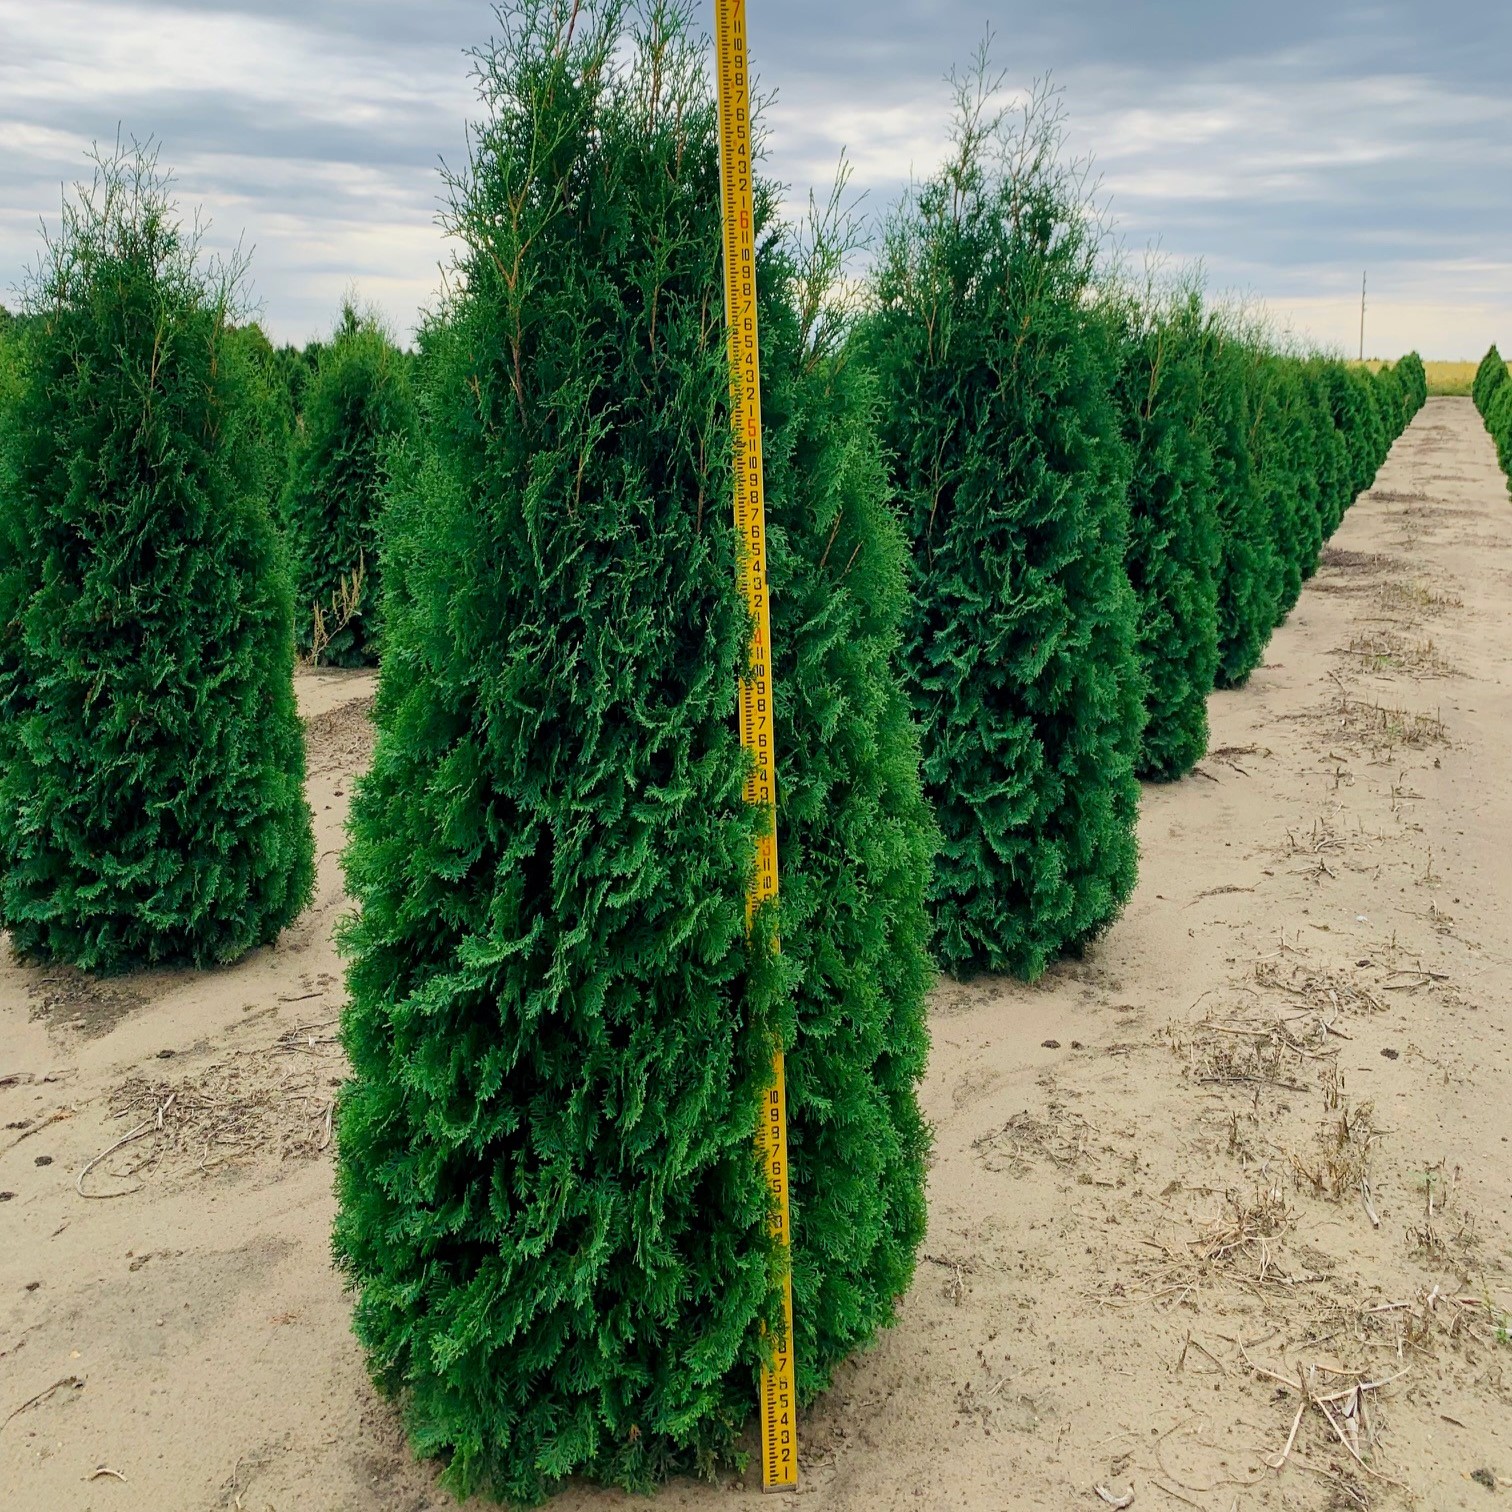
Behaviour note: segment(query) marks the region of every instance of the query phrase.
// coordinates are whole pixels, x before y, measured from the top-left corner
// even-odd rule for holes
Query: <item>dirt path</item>
[[[995,981],[938,990],[926,1104],[937,1130],[928,1252],[895,1331],[845,1374],[805,1424],[803,1495],[760,1504],[869,1512],[898,1508],[1102,1508],[1095,1486],[1149,1508],[1333,1508],[1407,1504],[1400,1480],[1433,1509],[1476,1507],[1512,1481],[1512,958],[1506,921],[1512,908],[1512,505],[1469,401],[1431,400],[1352,513],[1250,688],[1214,698],[1214,751],[1195,778],[1145,793],[1143,880],[1128,914],[1098,949],[1031,988]],[[366,752],[365,684],[304,686],[321,857],[319,901],[284,942],[227,972],[102,983],[3,964],[0,971],[0,1241],[0,1420],[0,1500],[15,1512],[67,1509],[412,1512],[449,1505],[366,1383],[326,1245],[332,1206],[325,1114],[341,1064],[330,1037],[340,993],[330,929],[342,906],[335,856],[347,789]],[[655,1507],[727,1507],[739,1488],[676,1485]],[[648,1504],[582,1489],[556,1504],[577,1512]],[[78,1179],[93,1156],[146,1123],[135,1141]]]

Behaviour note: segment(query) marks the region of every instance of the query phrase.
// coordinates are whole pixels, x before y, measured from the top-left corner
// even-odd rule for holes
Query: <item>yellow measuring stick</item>
[[[740,680],[740,737],[754,759],[744,798],[764,812],[753,883],[747,898],[748,926],[758,906],[776,898],[778,890],[771,642],[766,557],[758,331],[757,327],[750,107],[745,0],[715,0],[726,306],[734,451],[734,514],[738,543],[738,575],[753,625],[748,664]],[[773,1081],[763,1101],[756,1145],[771,1197],[771,1232],[783,1270],[783,1321],[771,1368],[762,1369],[761,1391],[763,1486],[767,1491],[797,1486],[796,1386],[793,1355],[787,1136],[784,1058],[779,1048],[774,1055]]]

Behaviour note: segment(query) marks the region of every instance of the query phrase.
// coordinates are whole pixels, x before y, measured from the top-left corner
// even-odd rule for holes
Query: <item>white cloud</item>
[[[1136,26],[1123,0],[1096,0],[1055,12],[1013,1],[996,7],[1001,55],[1019,84],[1052,66],[1065,89],[1075,151],[1092,151],[1128,246],[1157,242],[1175,260],[1202,259],[1214,289],[1245,288],[1318,339],[1347,346],[1358,315],[1358,270],[1368,265],[1374,291],[1366,335],[1385,351],[1416,344],[1428,356],[1474,355],[1494,335],[1512,339],[1512,285],[1500,249],[1512,244],[1512,203],[1490,190],[1512,169],[1512,107],[1482,40],[1507,23],[1481,0],[1439,18],[1389,0],[1366,16],[1301,0],[1270,0],[1265,17],[1169,2],[1140,8]],[[212,245],[254,244],[253,278],[275,338],[303,340],[327,328],[351,282],[405,330],[433,297],[446,248],[435,222],[437,156],[458,160],[473,97],[463,45],[485,39],[484,7],[436,0],[261,4],[238,0],[0,0],[0,287],[13,282],[35,254],[37,217],[56,215],[60,180],[80,177],[91,139],[158,135],[186,207],[202,204],[213,223]],[[810,184],[826,188],[843,145],[874,212],[885,210],[912,174],[927,174],[943,154],[948,96],[940,76],[980,40],[982,17],[974,0],[876,0],[864,36],[811,0],[774,0],[756,47],[764,83],[781,87],[770,121],[770,168],[803,204]]]

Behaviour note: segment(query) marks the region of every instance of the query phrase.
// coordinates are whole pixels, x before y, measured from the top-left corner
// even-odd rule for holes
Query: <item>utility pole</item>
[[[1360,315],[1360,337],[1359,358],[1363,364],[1366,297],[1366,273],[1362,271],[1362,285]]]

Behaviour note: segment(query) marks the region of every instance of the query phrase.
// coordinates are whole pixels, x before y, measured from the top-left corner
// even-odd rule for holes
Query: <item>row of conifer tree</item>
[[[1473,400],[1497,448],[1498,460],[1512,487],[1512,383],[1506,363],[1494,343],[1479,364],[1472,387]]]
[[[275,936],[308,899],[314,862],[292,679],[300,623],[339,660],[381,656],[373,766],[356,791],[344,864],[352,897],[335,1245],[375,1377],[401,1400],[416,1450],[446,1459],[451,1484],[528,1504],[577,1472],[632,1487],[735,1456],[780,1288],[752,1132],[775,1045],[787,1048],[796,1351],[804,1400],[893,1317],[925,1228],[925,999],[936,967],[1034,976],[1108,927],[1135,885],[1138,778],[1177,779],[1205,752],[1208,693],[1246,681],[1350,504],[1426,394],[1415,355],[1379,372],[1274,347],[1192,291],[1118,290],[1101,273],[1104,239],[1047,99],[1005,117],[982,70],[959,90],[950,160],[892,214],[864,292],[846,276],[844,216],[784,222],[775,184],[758,184],[758,274],[777,725],[782,902],[747,926],[743,904],[754,844],[734,702],[749,627],[735,585],[716,114],[705,50],[682,5],[522,0],[476,60],[481,104],[466,168],[446,179],[457,266],[411,360],[350,319],[309,378],[278,487],[268,480],[268,372],[230,321],[231,275],[203,261],[149,155],[117,155],[69,205],[0,351],[0,920],[23,955],[99,968],[228,961]],[[368,613],[341,619],[356,571]]]

